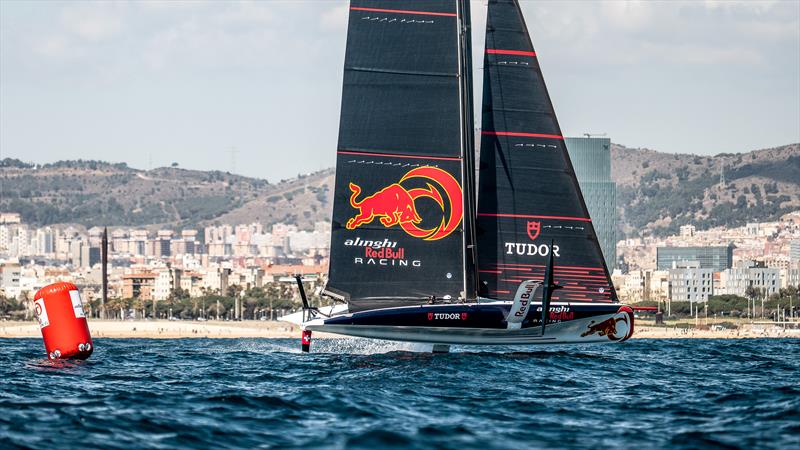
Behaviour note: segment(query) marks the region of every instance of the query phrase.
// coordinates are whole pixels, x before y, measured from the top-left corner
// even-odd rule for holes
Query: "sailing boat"
[[[311,330],[371,338],[441,344],[539,344],[625,341],[633,332],[633,309],[619,303],[587,209],[517,0],[490,0],[488,6],[479,165],[476,178],[473,123],[469,0],[352,0],[349,14],[331,239],[329,279],[323,293],[341,303],[327,312],[310,307],[305,297],[302,318],[304,349],[309,347]]]

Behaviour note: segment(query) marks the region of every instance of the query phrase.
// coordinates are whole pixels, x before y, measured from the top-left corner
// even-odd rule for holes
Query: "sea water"
[[[633,340],[620,345],[592,345],[553,347],[454,347],[450,354],[432,354],[423,346],[351,339],[314,341],[312,354],[298,353],[299,340],[221,339],[146,340],[97,339],[91,360],[80,362],[52,362],[45,359],[42,343],[36,339],[0,339],[0,448],[384,448],[505,449],[532,448],[800,448],[800,340]]]

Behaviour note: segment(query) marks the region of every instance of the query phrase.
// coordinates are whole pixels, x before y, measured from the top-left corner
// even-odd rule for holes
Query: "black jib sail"
[[[481,295],[510,301],[520,282],[543,278],[552,240],[555,282],[564,287],[553,295],[553,301],[618,301],[595,232],[581,193],[526,25],[516,0],[489,0],[487,18],[477,226],[478,262]]]
[[[465,168],[475,164],[464,160],[474,154],[465,136],[472,125],[466,123],[465,107],[471,108],[471,94],[465,88],[461,74],[465,72],[463,23],[464,5],[457,0],[352,0],[350,8],[339,136],[332,228],[330,271],[325,293],[348,301],[350,311],[428,302],[433,297],[440,300],[475,296],[465,272],[469,257],[464,250],[469,243],[463,218],[472,216],[470,203],[464,194],[473,189]]]

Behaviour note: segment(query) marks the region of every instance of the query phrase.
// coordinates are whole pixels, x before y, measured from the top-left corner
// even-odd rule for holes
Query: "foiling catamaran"
[[[380,339],[433,343],[435,351],[447,349],[449,344],[539,344],[625,341],[633,332],[633,310],[618,301],[583,197],[517,0],[489,0],[486,28],[479,168],[475,169],[469,0],[352,0],[349,15],[331,237],[329,278],[323,293],[339,302],[334,308],[311,308],[298,278],[304,305],[301,320],[304,350],[308,350],[312,331]]]

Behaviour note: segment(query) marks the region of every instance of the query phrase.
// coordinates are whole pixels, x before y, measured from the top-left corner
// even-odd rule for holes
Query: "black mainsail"
[[[553,301],[587,301],[616,302],[617,298],[587,209],[581,193],[523,16],[516,0],[489,0],[487,18],[477,224],[478,263],[481,293],[492,298],[511,300],[520,282],[531,279],[542,279],[549,253],[549,243],[553,241],[554,279],[564,288],[553,295]]]
[[[468,2],[453,0],[353,0],[350,7],[335,184],[329,277],[325,293],[348,301],[350,312],[385,307],[424,303],[434,299],[474,298],[476,282],[466,269],[476,265],[466,248],[473,248],[469,231],[474,217],[472,123],[471,87],[464,82],[469,69]]]

